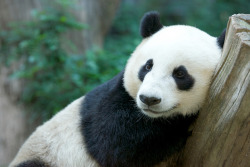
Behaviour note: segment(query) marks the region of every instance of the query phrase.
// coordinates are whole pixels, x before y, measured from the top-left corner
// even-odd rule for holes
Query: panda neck
[[[139,166],[152,166],[160,162],[168,155],[170,155],[179,150],[184,144],[188,135],[188,125],[194,120],[194,116],[186,117],[179,115],[166,119],[153,119],[146,116],[139,111],[134,100],[126,91],[123,85],[124,70],[109,81],[101,85],[86,95],[81,110],[81,130],[88,153],[103,167],[113,167],[117,166],[122,167],[128,166],[132,167]]]

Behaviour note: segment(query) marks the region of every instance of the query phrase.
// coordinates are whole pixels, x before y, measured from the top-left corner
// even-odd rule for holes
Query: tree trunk
[[[121,0],[77,0],[77,5],[76,10],[72,11],[72,12],[77,18],[82,23],[87,25],[87,28],[82,31],[78,31],[76,30],[71,32],[67,34],[68,36],[77,47],[81,54],[82,52],[87,50],[93,47],[93,46],[102,47],[103,43],[103,40],[109,29],[113,19],[115,15],[115,13],[118,8],[120,1]]]
[[[26,118],[26,114],[22,111],[23,108],[12,100],[10,100],[10,99],[4,88],[6,88],[6,82],[7,78],[6,78],[8,70],[5,68],[1,68],[0,75],[0,132],[1,130],[0,139],[0,166],[7,166],[10,161],[12,160],[15,155],[17,151],[28,135],[34,128],[29,126]],[[16,83],[13,88],[13,90],[15,86],[19,86]]]
[[[223,51],[221,63],[219,65],[206,102],[203,108],[200,112],[199,116],[194,126],[192,135],[188,140],[185,148],[182,153],[177,155],[168,162],[161,166],[196,167],[219,167],[223,166],[242,167],[246,167],[250,165],[250,103],[250,91],[249,87],[250,79],[250,15],[238,14],[240,15],[234,15],[229,19],[225,43]]]
[[[0,61],[0,128],[1,132],[0,137],[0,166],[7,166],[9,162],[13,159],[18,150],[33,128],[29,127],[26,116],[22,107],[18,105],[15,98],[20,91],[21,87],[19,82],[10,82],[7,76],[10,70],[3,67]],[[33,8],[40,8],[39,0],[23,0],[20,4],[20,0],[0,0],[0,29],[7,29],[9,23],[21,21],[26,21],[30,19],[30,13]]]
[[[21,0],[0,0],[0,27],[4,29],[6,29],[8,28],[8,24],[13,22],[24,21],[30,20],[31,16],[30,15],[31,10],[35,8],[41,8],[41,2],[38,0],[22,0],[22,2],[19,1]]]

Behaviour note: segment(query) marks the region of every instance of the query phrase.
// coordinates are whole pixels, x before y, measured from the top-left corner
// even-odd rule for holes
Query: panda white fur
[[[96,167],[100,166],[105,167],[150,167],[159,163],[169,156],[178,151],[183,147],[187,138],[191,134],[188,130],[189,125],[195,120],[198,111],[205,99],[214,70],[219,60],[224,41],[225,31],[219,38],[211,37],[206,33],[194,27],[178,25],[165,27],[159,22],[159,16],[157,12],[150,12],[145,14],[142,20],[140,29],[143,39],[140,45],[136,49],[128,61],[125,70],[109,81],[101,85],[87,94],[87,95],[76,100],[61,111],[51,119],[38,128],[27,140],[21,148],[13,161],[9,167]]]

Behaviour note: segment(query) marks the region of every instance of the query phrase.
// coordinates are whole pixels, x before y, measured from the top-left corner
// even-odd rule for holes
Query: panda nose
[[[159,98],[153,97],[149,97],[144,95],[140,95],[139,97],[140,99],[143,103],[148,105],[149,106],[155,105],[160,103],[161,101],[161,99]]]

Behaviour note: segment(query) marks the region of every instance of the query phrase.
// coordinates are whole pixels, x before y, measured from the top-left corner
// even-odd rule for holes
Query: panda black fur
[[[125,69],[112,79],[93,90],[81,98],[72,103],[35,131],[24,144],[9,167],[77,167],[81,166],[86,167],[149,167],[154,166],[173,154],[181,150],[190,134],[188,130],[190,124],[196,119],[198,110],[201,106],[204,99],[215,67],[219,60],[221,49],[224,43],[225,31],[216,39],[195,28],[186,26],[176,26],[164,27],[160,22],[159,15],[156,11],[145,14],[141,22],[141,27],[140,31],[143,38],[142,42],[136,49],[129,60]],[[181,48],[185,41],[175,48],[174,41],[183,40],[171,35],[175,35],[171,31],[182,34],[186,33],[186,28],[188,33],[183,39],[191,39],[198,32],[197,39],[201,34],[201,41],[196,42],[194,37],[194,51],[190,44],[185,48]],[[174,45],[166,49],[170,50],[168,56],[158,41],[164,40],[164,31],[170,31],[170,41],[169,45]],[[216,56],[213,58],[207,57],[207,64],[201,67],[206,58],[200,58],[196,49],[204,51],[204,55]],[[161,65],[168,61],[171,63],[165,67],[169,70],[164,71],[156,66]],[[171,57],[171,53],[178,53],[179,59]],[[190,66],[190,61],[196,61],[201,64]],[[169,57],[157,60],[162,53]],[[189,53],[196,54],[194,60],[191,55],[184,55]],[[200,42],[204,40],[205,44],[200,46]],[[169,101],[165,101],[164,96],[167,96]],[[163,91],[166,91],[169,95],[165,95]],[[183,53],[178,51],[184,49]],[[165,81],[167,84],[162,87]],[[208,50],[205,49],[207,44]],[[184,103],[182,98],[179,97],[184,97]]]

